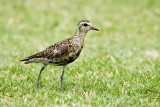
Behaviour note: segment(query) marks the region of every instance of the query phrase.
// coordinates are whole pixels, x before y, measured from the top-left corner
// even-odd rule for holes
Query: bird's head
[[[82,20],[78,23],[77,28],[77,30],[80,32],[85,32],[86,33],[90,30],[94,30],[99,31],[99,29],[95,27],[93,27],[91,22],[88,20]]]

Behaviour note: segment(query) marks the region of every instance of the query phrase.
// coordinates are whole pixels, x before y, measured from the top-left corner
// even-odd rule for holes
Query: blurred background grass
[[[92,105],[128,105],[159,105],[160,93],[159,83],[160,73],[160,42],[160,0],[95,0],[89,1],[83,0],[79,1],[71,0],[53,0],[1,0],[0,3],[0,73],[0,80],[1,104],[10,104],[11,101],[15,105],[19,103],[26,104],[44,104],[48,105],[57,104],[66,104],[77,105],[81,104]],[[75,33],[77,23],[83,19],[87,19],[91,21],[94,26],[100,29],[100,32],[91,31],[87,34],[83,51],[77,61],[68,67],[64,79],[65,94],[61,100],[60,90],[59,92],[60,82],[60,77],[62,68],[58,67],[49,67],[42,73],[40,92],[35,90],[35,84],[41,65],[35,64],[25,66],[18,61],[27,56],[43,50],[48,46],[71,36]],[[21,92],[22,88],[25,93]],[[19,88],[15,91],[15,87]],[[18,99],[18,103],[14,101]]]

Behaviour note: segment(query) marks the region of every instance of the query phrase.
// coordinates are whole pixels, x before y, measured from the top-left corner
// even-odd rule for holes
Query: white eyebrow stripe
[[[80,22],[80,24],[79,25],[87,23],[89,25],[91,25],[91,23],[87,22]]]

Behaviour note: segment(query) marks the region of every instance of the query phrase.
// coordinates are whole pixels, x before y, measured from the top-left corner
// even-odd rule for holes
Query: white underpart
[[[34,59],[30,59],[29,62],[40,63],[38,62],[44,63],[48,63],[49,60],[46,58],[32,58]]]

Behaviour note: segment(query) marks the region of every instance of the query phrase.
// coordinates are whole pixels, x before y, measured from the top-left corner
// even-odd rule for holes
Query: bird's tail
[[[25,64],[33,63],[37,63],[42,60],[40,58],[44,56],[44,51],[43,51],[41,52],[40,52],[36,54],[29,56],[24,59],[20,60],[21,61],[25,61],[24,65]]]
[[[21,61],[27,61],[23,64],[28,64],[29,63],[29,59],[28,58],[20,60]]]

